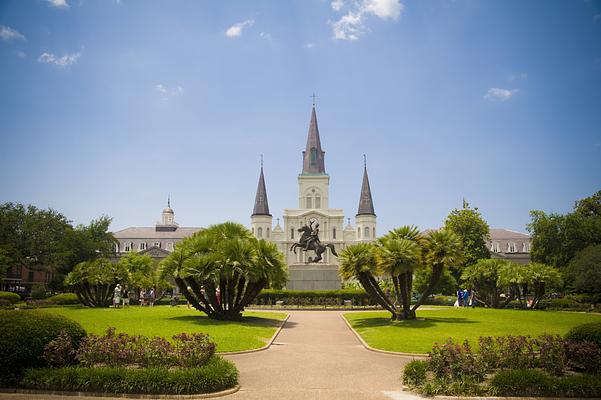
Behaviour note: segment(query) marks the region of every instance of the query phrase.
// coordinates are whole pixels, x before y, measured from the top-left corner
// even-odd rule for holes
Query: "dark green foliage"
[[[30,295],[33,299],[38,300],[46,299],[47,295],[46,287],[44,283],[38,282],[39,283],[34,283],[31,288]]]
[[[354,306],[373,305],[375,304],[364,290],[345,289],[339,290],[315,290],[311,291],[297,290],[284,290],[264,289],[256,298],[256,304],[265,305],[274,305],[276,301],[283,301],[285,305],[342,305],[344,300],[351,300]]]
[[[410,386],[418,386],[426,381],[426,376],[428,368],[428,361],[420,360],[414,360],[405,365],[403,373],[403,384]]]
[[[453,295],[456,291],[458,286],[457,281],[450,270],[444,270],[439,280],[434,287],[431,293],[446,295]],[[418,293],[423,293],[427,288],[431,278],[432,272],[430,269],[419,269],[415,271],[413,284],[414,286],[414,291]],[[428,304],[425,301],[424,304]],[[454,301],[450,304],[451,306]]]
[[[123,282],[127,282],[130,273],[122,263],[112,263],[109,259],[100,258],[90,261],[85,261],[80,263],[69,273],[65,279],[65,284],[73,289],[77,297],[82,304],[91,307],[108,307],[112,303],[113,291],[117,283]]]
[[[58,294],[50,297],[46,299],[46,301],[52,304],[57,305],[69,305],[80,304],[80,303],[75,293],[61,293],[63,294]]]
[[[490,388],[491,392],[498,396],[541,396],[564,397],[576,397],[581,398],[601,396],[601,376],[597,375],[570,375],[563,377],[553,377],[548,375],[541,371],[532,369],[522,370],[516,370],[511,369],[498,371],[490,383]]]
[[[462,377],[467,377],[480,382],[484,377],[485,373],[485,369],[481,359],[471,348],[467,340],[461,345],[453,343],[452,339],[448,339],[443,345],[435,344],[429,354],[429,368],[437,378],[450,380],[452,381]]]
[[[217,356],[213,356],[206,365],[196,368],[169,370],[162,368],[129,369],[125,368],[83,368],[71,367],[56,369],[31,369],[26,371],[20,386],[27,389],[78,391],[108,393],[165,394],[192,394],[216,392],[234,387],[238,381],[238,373],[234,364]]]
[[[568,295],[562,298],[550,299],[544,299],[539,302],[539,309],[558,310],[566,310],[581,311],[585,311],[590,309],[590,304],[580,302],[574,299],[574,296]]]
[[[588,247],[578,252],[568,265],[566,276],[569,286],[578,292],[593,293],[597,295],[597,299],[601,294],[601,244],[596,244]]]
[[[570,341],[566,341],[565,345],[565,349],[568,365],[572,369],[578,371],[592,373],[597,373],[601,372],[601,347],[595,343],[584,341],[580,342]]]
[[[0,301],[2,301],[8,304],[13,304],[17,303],[21,301],[21,297],[17,294],[12,292],[0,291]]]
[[[566,335],[566,339],[577,342],[591,342],[595,343],[601,347],[601,322],[594,322],[590,323],[579,325],[571,329]]]
[[[72,338],[75,347],[86,334],[82,327],[75,322],[64,317],[30,310],[26,311],[0,311],[0,360],[0,384],[6,384],[16,380],[24,369],[34,367],[40,367],[46,364],[43,358],[44,348],[47,344],[58,337],[61,332],[64,332]]]

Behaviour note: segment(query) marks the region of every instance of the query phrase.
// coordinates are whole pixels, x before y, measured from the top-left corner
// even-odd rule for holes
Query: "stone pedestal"
[[[341,280],[338,271],[338,266],[336,265],[316,263],[318,264],[293,264],[288,266],[289,270],[289,279],[286,286],[287,290],[336,290],[341,289]]]

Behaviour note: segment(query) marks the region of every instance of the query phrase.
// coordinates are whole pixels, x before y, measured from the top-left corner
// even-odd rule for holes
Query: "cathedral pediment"
[[[151,246],[153,247],[150,247],[145,250],[139,252],[139,254],[146,255],[148,255],[154,258],[162,258],[166,257],[171,253],[167,251],[156,246]]]

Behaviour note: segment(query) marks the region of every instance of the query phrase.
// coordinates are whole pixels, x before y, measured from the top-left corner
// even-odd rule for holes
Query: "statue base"
[[[287,290],[337,290],[341,289],[341,279],[338,272],[338,265],[319,263],[313,264],[293,264],[288,266],[289,274],[289,279],[286,286]]]

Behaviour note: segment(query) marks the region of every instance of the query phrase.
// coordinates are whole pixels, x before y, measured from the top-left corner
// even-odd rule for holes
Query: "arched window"
[[[254,236],[254,227],[253,228],[252,226],[251,231]]]
[[[370,236],[370,232],[368,227],[365,227],[364,230],[364,236],[365,238],[369,238]]]
[[[294,239],[294,229],[292,226],[291,231],[291,239]]]
[[[306,208],[312,208],[312,201],[311,196],[307,196],[306,199]]]
[[[361,230],[358,226],[357,230],[357,234],[358,238],[361,238]]]
[[[269,238],[270,236],[270,228],[266,228],[266,237]]]
[[[332,231],[332,235],[333,239],[336,239],[336,228],[334,227]]]
[[[115,252],[118,253],[119,253],[120,249],[119,247],[119,243],[115,243]]]
[[[528,243],[526,242],[524,242],[523,245],[522,252],[527,253],[529,251],[528,247]]]
[[[257,236],[258,238],[262,238],[263,231],[261,227],[260,226],[257,230]]]
[[[375,227],[371,229],[373,229],[373,236],[371,237],[376,238],[376,232]]]
[[[317,165],[317,148],[313,147],[312,147],[310,151],[310,164],[313,165]]]
[[[319,209],[320,207],[321,209],[321,199],[319,195],[316,195],[315,200],[315,208]]]

